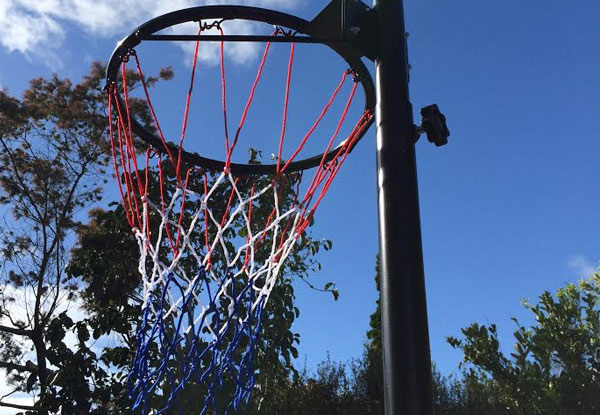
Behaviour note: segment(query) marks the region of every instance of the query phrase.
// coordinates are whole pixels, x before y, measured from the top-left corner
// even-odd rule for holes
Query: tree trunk
[[[37,375],[40,386],[39,403],[40,405],[38,411],[38,415],[48,415],[48,411],[45,405],[45,399],[47,391],[48,370],[46,362],[47,350],[43,335],[42,328],[36,327],[33,331],[31,338],[35,348],[37,363]]]

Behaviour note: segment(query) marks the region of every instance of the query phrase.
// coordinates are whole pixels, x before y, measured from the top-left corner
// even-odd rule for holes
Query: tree
[[[357,389],[368,404],[369,413],[374,415],[383,414],[384,410],[383,403],[383,366],[382,343],[381,312],[381,301],[379,295],[376,301],[376,308],[370,317],[370,329],[367,333],[368,342],[365,346],[365,350],[363,356],[362,361],[359,365],[360,370],[355,370],[355,374],[357,385]],[[380,293],[380,266],[379,257],[377,255],[375,269],[375,282],[378,294]]]
[[[480,325],[476,323],[462,330],[463,338],[449,337],[447,342],[464,353],[463,363],[467,369],[465,381],[492,389],[498,403],[505,411],[497,413],[525,415],[577,415],[600,413],[600,274],[596,273],[591,279],[576,284],[570,284],[553,294],[544,291],[536,305],[525,302],[525,307],[535,316],[535,323],[530,326],[523,326],[514,318],[517,328],[514,332],[515,350],[508,356],[501,351],[496,324]]]
[[[85,322],[73,318],[73,306],[78,288],[77,281],[66,279],[64,270],[67,263],[79,212],[100,201],[106,176],[104,170],[109,161],[109,150],[106,138],[107,122],[104,93],[101,86],[104,72],[103,65],[95,63],[89,74],[79,84],[54,76],[49,79],[33,79],[21,99],[10,96],[6,91],[0,91],[0,202],[3,206],[4,220],[0,230],[0,248],[2,255],[0,274],[0,364],[15,392],[27,392],[37,396],[34,406],[9,404],[0,400],[0,406],[11,407],[43,415],[50,413],[93,413],[92,401],[102,398],[107,372],[98,365],[95,354],[88,345],[89,334]],[[132,105],[135,113],[146,124],[150,118],[147,109],[133,98]],[[130,84],[133,88],[140,80],[131,72]],[[161,71],[161,78],[169,79],[171,71]],[[76,334],[71,342],[66,336],[69,332]],[[159,79],[150,77],[151,86]]]

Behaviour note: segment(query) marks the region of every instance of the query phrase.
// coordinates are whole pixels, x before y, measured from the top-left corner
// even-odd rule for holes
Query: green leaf
[[[37,380],[37,373],[33,373],[29,375],[26,384],[26,392],[28,392],[28,393],[32,391],[35,384]]]
[[[78,324],[77,329],[77,335],[80,343],[85,343],[88,339],[89,341],[90,336],[89,332],[85,324]]]
[[[93,336],[94,340],[96,340],[101,337],[102,333],[102,332],[100,328],[94,328],[93,332]]]

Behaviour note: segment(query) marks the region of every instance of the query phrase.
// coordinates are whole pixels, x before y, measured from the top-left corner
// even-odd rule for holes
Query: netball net
[[[181,399],[189,386],[200,390],[201,413],[235,413],[249,398],[254,387],[256,346],[261,328],[261,319],[279,276],[285,269],[285,262],[311,222],[316,211],[351,150],[372,121],[373,114],[367,109],[352,126],[350,134],[340,137],[358,86],[353,71],[345,70],[313,123],[307,126],[299,144],[286,160],[282,156],[286,135],[291,84],[296,44],[290,44],[278,149],[274,156],[276,165],[272,172],[258,175],[236,170],[232,157],[236,150],[269,57],[271,42],[266,44],[241,117],[233,134],[229,130],[226,95],[225,42],[220,42],[219,59],[223,119],[224,161],[222,168],[216,170],[197,166],[184,150],[195,86],[199,45],[196,41],[181,131],[177,146],[167,140],[155,109],[138,54],[133,48],[122,61],[119,84],[109,85],[110,140],[120,196],[127,220],[133,231],[140,251],[138,267],[143,283],[142,320],[137,331],[137,349],[128,382],[134,408],[142,413],[175,413],[183,410]],[[314,169],[304,172],[294,169],[294,162],[332,107],[348,82],[353,83],[334,128],[324,141],[323,157]],[[152,126],[160,142],[149,145],[134,137],[134,109],[130,103],[128,85],[132,71],[139,76],[145,101],[152,116]],[[272,36],[291,36],[278,28]],[[223,28],[217,23],[216,27],[223,36]]]

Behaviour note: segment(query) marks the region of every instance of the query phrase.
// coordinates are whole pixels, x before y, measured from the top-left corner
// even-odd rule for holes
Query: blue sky
[[[597,23],[600,4],[594,0],[527,2],[508,0],[502,2],[413,0],[405,2],[411,65],[411,96],[415,109],[436,102],[446,115],[452,133],[450,145],[438,149],[423,140],[417,144],[432,357],[444,374],[455,372],[460,356],[445,343],[446,336],[459,334],[460,328],[474,322],[499,324],[504,351],[511,352],[512,316],[529,321],[520,304],[522,298],[534,299],[544,290],[552,290],[590,274],[600,260],[600,115],[600,27]],[[341,295],[339,302],[298,285],[298,303],[303,311],[295,328],[301,333],[301,353],[312,368],[328,354],[338,361],[360,356],[370,315],[375,306],[374,263],[377,246],[374,131],[370,132],[354,151],[320,209],[313,235],[334,240],[334,250],[322,256],[323,270],[314,281],[336,281]],[[90,61],[107,59],[116,41],[129,30],[154,15],[191,4],[182,0],[167,5],[142,0],[50,1],[9,0],[0,5],[0,85],[19,96],[30,78],[52,74],[78,79],[88,70]],[[312,52],[299,56],[308,71],[298,75],[299,93],[312,78],[315,89],[332,87],[340,72],[330,61]],[[325,1],[249,0],[244,3],[275,8],[310,19],[325,5]],[[239,66],[232,54],[229,70],[233,77],[257,63],[256,51],[242,51]],[[312,107],[297,95],[297,120],[307,117]],[[171,55],[185,64],[185,52],[175,49]],[[173,99],[165,89],[161,96],[168,107]],[[164,63],[148,52],[150,66]],[[214,92],[215,83],[206,78],[207,92]],[[206,50],[208,67],[213,56]]]

